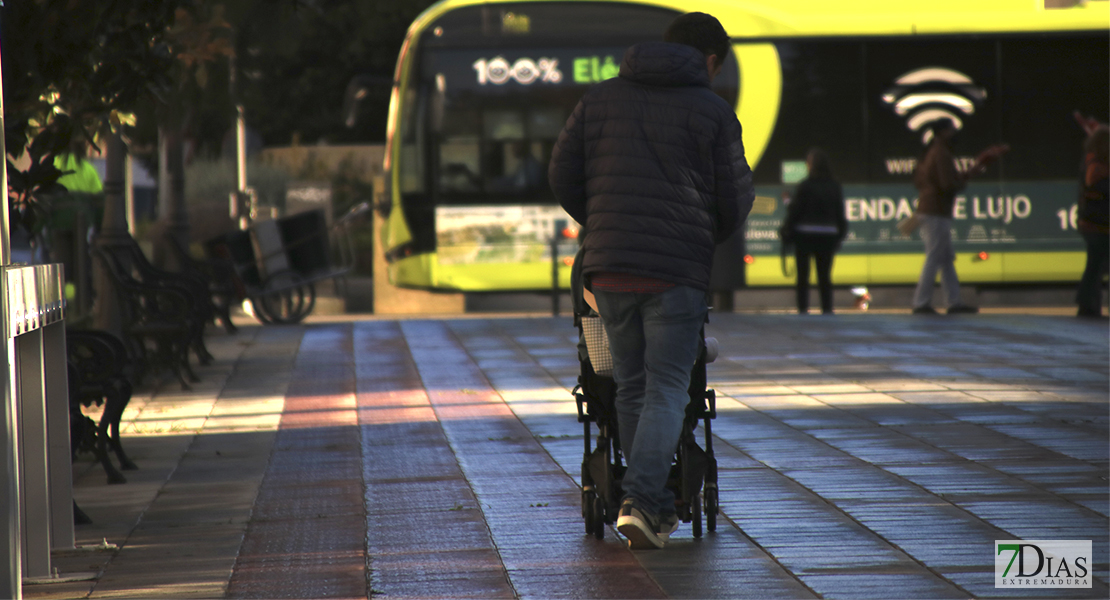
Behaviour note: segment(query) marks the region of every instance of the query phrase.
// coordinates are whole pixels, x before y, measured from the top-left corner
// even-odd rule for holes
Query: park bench
[[[234,266],[230,261],[213,258],[201,259],[194,257],[178,238],[167,234],[166,239],[167,245],[176,259],[181,271],[187,275],[203,281],[207,287],[210,304],[216,316],[222,323],[227,333],[234,334],[237,329],[230,317],[231,308],[245,297],[245,291],[240,283]]]
[[[197,337],[201,335],[206,321],[197,315],[202,314],[195,306],[198,301],[189,288],[170,281],[139,280],[122,264],[119,257],[96,246],[92,251],[93,256],[105,270],[115,289],[119,300],[121,333],[129,355],[136,363],[136,383],[141,382],[146,374],[157,368],[171,369],[185,391],[191,389],[187,380],[199,381],[189,364],[188,354]]]
[[[120,421],[132,395],[132,385],[128,378],[129,359],[126,348],[119,338],[105,331],[67,329],[66,334],[71,440],[71,449],[75,457],[81,451],[92,452],[104,468],[109,484],[125,483],[127,479],[115,467],[109,456],[109,449],[115,454],[122,470],[133,470],[138,468],[125,453],[120,438]],[[86,416],[81,408],[94,406],[104,407],[98,424]]]
[[[189,346],[195,353],[200,364],[209,365],[213,358],[205,346],[204,337],[205,324],[214,320],[216,312],[211,300],[208,283],[200,278],[187,273],[166,271],[155,266],[150,262],[137,242],[128,235],[125,243],[118,246],[107,246],[117,258],[117,264],[130,266],[128,273],[138,281],[143,283],[161,287],[173,287],[181,290],[189,296],[191,313],[195,327],[190,334]]]

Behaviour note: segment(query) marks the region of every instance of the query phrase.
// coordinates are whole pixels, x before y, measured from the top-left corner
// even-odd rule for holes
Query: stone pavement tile
[[[222,595],[242,540],[245,523],[241,522],[236,525],[219,523],[205,524],[142,525],[132,532],[95,585],[90,597],[97,598],[123,597],[182,598],[215,597]]]
[[[522,452],[517,440],[529,438],[526,429],[489,385],[477,365],[471,361],[448,329],[433,324],[408,322],[401,324],[418,369],[460,465],[472,485],[514,589],[522,597],[616,597],[620,589],[634,597],[660,597],[660,591],[624,548],[615,543],[596,543],[583,535],[580,519],[580,492],[576,484],[544,453]],[[459,394],[436,386],[448,375],[475,387],[473,414],[483,415],[480,425],[499,425],[482,437],[473,422],[454,417]],[[626,571],[620,582],[599,573],[623,564]],[[560,569],[558,574],[544,575],[544,567]],[[504,451],[516,444],[516,451],[509,455]],[[529,443],[538,448],[534,438]]]
[[[822,569],[842,568],[849,564],[865,573],[878,568],[897,568],[927,579],[934,579],[938,589],[949,589],[948,585],[893,546],[838,510],[826,497],[815,494],[787,476],[767,468],[721,471],[722,509],[742,530],[811,589],[827,597],[835,597],[839,591],[834,580],[827,578],[810,578],[809,573]],[[726,447],[718,451],[718,460],[727,465],[733,452]],[[893,506],[906,506],[907,498],[892,497],[886,500]],[[867,494],[861,487],[852,497]],[[725,490],[739,490],[731,494]]]
[[[366,424],[362,425],[363,450],[372,449],[374,460],[364,462],[363,469],[366,480],[390,481],[400,478],[415,480],[440,477],[453,477],[458,475],[457,462],[446,443],[446,439],[435,421],[402,426],[398,424]],[[360,397],[360,403],[373,402],[365,397]],[[370,411],[360,411],[364,418]]]
[[[1028,379],[1042,379],[1046,376],[1026,369],[1023,369],[1011,366],[981,366],[977,367],[965,367],[966,370],[976,375],[989,379],[1009,381]]]
[[[889,394],[868,391],[864,393],[823,394],[810,394],[814,399],[828,406],[838,408],[877,424],[886,426],[916,422],[940,422],[951,420],[949,417],[927,408],[907,403]]]
[[[423,579],[408,579],[394,580],[387,584],[373,583],[371,595],[391,598],[439,598],[452,599],[456,598],[495,599],[503,598],[510,599],[517,597],[510,586],[501,579],[481,573],[477,577],[465,572],[447,576]]]
[[[892,396],[900,400],[930,408],[943,413],[946,408],[968,404],[984,405],[983,399],[969,393],[944,389],[947,391],[930,391],[926,392],[908,391],[891,392]]]
[[[369,564],[370,594],[396,597],[511,598],[514,594],[475,497],[436,418],[397,323],[378,323],[357,324],[353,330],[364,469],[366,517],[366,544]],[[401,423],[389,409],[400,404],[420,419],[414,423]],[[368,363],[387,366],[381,371],[368,368]]]
[[[53,561],[62,573],[71,568],[103,572],[99,581],[87,582],[78,597],[101,594],[134,597],[193,597],[210,594],[205,585],[225,586],[229,558],[233,561],[250,503],[250,474],[264,466],[272,433],[261,431],[239,434],[233,426],[210,436],[199,436],[209,419],[201,417],[236,401],[221,394],[221,389],[234,377],[234,365],[248,355],[261,330],[245,326],[236,336],[211,335],[208,345],[215,358],[213,365],[196,369],[203,380],[190,394],[177,391],[175,387],[139,390],[124,415],[132,433],[123,433],[123,445],[140,470],[125,472],[129,480],[125,485],[104,486],[102,470],[80,459],[74,463],[74,498],[95,523],[76,527],[77,546],[91,546],[105,539],[120,546],[118,553],[67,553]],[[239,473],[237,483],[222,470],[205,465],[225,443],[238,444],[227,462]],[[194,577],[196,584],[193,588],[174,579],[181,557],[207,575]],[[152,581],[128,583],[124,573],[165,573],[160,588]],[[56,593],[63,588],[52,585],[27,590],[26,597],[67,597]],[[202,560],[194,556],[208,538],[213,540]],[[197,419],[185,428],[178,417]],[[146,424],[134,428],[137,419]]]
[[[435,552],[405,553],[390,553],[386,551],[374,554],[370,561],[369,568],[372,578],[370,596],[440,598],[514,598],[506,572],[496,551],[492,548],[478,550],[444,550]]]
[[[816,598],[814,593],[799,582],[787,577],[768,577],[762,568],[761,560],[749,567],[745,562],[735,562],[727,568],[715,569],[706,573],[700,573],[697,578],[692,578],[689,570],[682,567],[677,567],[665,562],[657,567],[652,567],[653,578],[667,591],[669,598],[711,599],[718,598],[779,600],[785,598],[793,599]]]
[[[950,417],[958,420],[985,426],[997,424],[1028,423],[1040,423],[1044,421],[1036,415],[1016,407],[1006,405],[1001,403],[988,401],[979,403],[970,402],[962,405],[950,404],[936,410]]]
[[[1036,382],[1023,381],[1019,380],[1012,382],[1002,382],[990,380],[978,379],[958,379],[942,383],[950,390],[973,393],[997,391],[1008,392],[1021,391],[1032,385],[1036,385]]]
[[[866,500],[876,502],[903,502],[909,505],[936,500],[934,495],[885,470],[862,464],[856,467],[843,467],[835,470],[819,469],[785,469],[779,472],[810,490],[818,490],[822,498],[835,502],[843,500]]]
[[[718,398],[718,418],[714,426],[714,433],[726,440],[723,428],[729,429],[727,440],[744,440],[742,451],[747,455],[771,468],[786,468],[811,466],[832,467],[853,463],[857,460],[843,453],[827,451],[829,446],[805,434],[753,411],[745,413],[728,409],[721,411],[722,401]],[[777,424],[777,432],[772,424]]]
[[[996,588],[995,583],[993,564],[986,572],[972,573],[953,572],[947,575],[951,580],[970,592],[977,598],[995,598],[1004,599],[1017,598],[1021,599],[1025,598],[1038,600],[1051,599],[1070,599],[1099,600],[1110,597],[1110,591],[1105,584],[1097,580],[1093,581],[1090,589],[1080,588],[1076,589],[1058,588],[1051,589],[1039,588]]]
[[[1080,504],[1105,516],[1110,512],[1110,500],[1107,496],[1109,474],[1106,467],[1078,461],[1042,461],[991,461],[987,463],[992,468],[1029,482],[1038,487]]]
[[[217,523],[245,523],[248,518],[256,495],[257,481],[248,480],[238,484],[206,484],[202,482],[187,484],[172,482],[163,487],[159,494],[158,501],[145,512],[142,517],[143,523],[148,526],[165,525],[178,526]]]
[[[843,382],[809,385],[796,385],[792,387],[797,393],[817,397],[823,396],[836,397],[846,396],[856,394],[865,394],[871,391],[866,387],[857,383]]]
[[[959,503],[958,499],[988,496],[1005,496],[1036,493],[1037,488],[1021,480],[1004,474],[981,464],[963,461],[949,463],[917,465],[913,464],[884,466],[886,470],[899,476],[942,498]]]
[[[1016,539],[1091,539],[1095,541],[1095,564],[1103,564],[1110,562],[1109,550],[1110,536],[1106,529],[1106,519],[1100,515],[1059,498],[1054,498],[1045,494],[1027,496],[962,502],[961,507],[977,515],[986,521],[1014,535]],[[1041,515],[1051,515],[1051,520],[1046,519]]]
[[[807,430],[825,428],[871,427],[875,425],[848,412],[839,410],[828,410],[828,405],[809,397],[797,395],[790,396],[747,397],[742,400],[743,404],[753,409],[757,410],[799,430]]]
[[[541,600],[562,598],[572,600],[583,598],[612,598],[616,599],[665,598],[653,581],[649,583],[654,592],[649,592],[643,587],[637,586],[635,581],[625,581],[626,585],[622,585],[621,578],[613,576],[611,572],[607,573],[577,570],[568,567],[546,572],[530,570],[526,573],[514,571],[509,572],[517,598]]]
[[[1012,378],[1037,367],[1107,372],[1104,365],[1056,350],[1087,338],[1072,330],[1053,347],[1036,328],[1015,336],[1001,321],[981,318],[939,323],[876,315],[809,323],[801,331],[788,316],[715,315],[711,326],[722,339],[722,356],[745,357],[744,363],[724,359],[710,366],[711,383],[721,395],[715,431],[724,503],[718,531],[696,541],[685,524],[666,551],[629,553],[610,529],[602,542],[583,536],[576,483],[581,460],[582,432],[570,394],[578,365],[573,356],[577,335],[564,319],[472,319],[442,323],[377,321],[344,327],[322,327],[309,338],[290,390],[312,402],[289,410],[290,425],[306,435],[277,442],[273,472],[292,477],[286,493],[277,485],[258,494],[267,503],[289,497],[290,510],[270,509],[268,521],[291,520],[317,496],[345,518],[359,515],[344,499],[361,494],[358,481],[327,476],[329,471],[355,471],[377,495],[363,495],[367,541],[360,553],[364,564],[338,567],[309,554],[275,558],[278,569],[320,572],[343,579],[361,572],[365,593],[388,583],[389,595],[453,597],[619,597],[632,595],[613,584],[612,572],[644,574],[652,595],[683,597],[803,597],[824,589],[827,596],[868,597],[874,581],[927,597],[948,597],[941,588],[994,596],[990,543],[1012,535],[983,519],[1012,524],[1023,506],[1041,513],[1038,531],[1064,536],[1105,522],[1106,496],[1097,494],[1110,461],[1095,454],[1084,461],[1043,446],[1087,453],[1090,443],[1065,435],[1072,430],[1098,438],[1110,422],[1105,414],[1106,381]],[[184,428],[205,411],[203,401],[168,395],[134,402],[153,426]],[[274,369],[245,354],[220,394],[226,399],[251,397],[251,386],[273,390]],[[258,408],[209,406],[204,426],[265,427],[274,412],[263,401]],[[269,581],[271,598],[316,589],[334,595],[329,582],[309,574],[300,588]],[[438,511],[404,508],[446,486],[472,495],[445,495]],[[756,410],[727,396],[741,399],[783,396],[778,414]],[[912,362],[940,369],[930,377],[901,376],[889,367]],[[223,483],[213,466],[182,471],[182,483],[212,477],[216,492]],[[297,451],[321,465],[322,473],[308,472],[280,456]],[[191,459],[206,461],[228,445],[222,444],[191,449]],[[406,560],[433,577],[404,579]],[[905,410],[885,397],[867,403],[869,389],[905,401]],[[505,561],[480,568],[468,561],[479,555]],[[428,544],[428,526],[453,549]],[[451,564],[463,563],[480,575],[467,580]],[[877,461],[871,465],[837,448],[836,444]],[[794,574],[773,560],[781,555],[796,565]],[[235,502],[241,497],[229,488],[214,495]],[[459,554],[459,561],[424,557],[432,553]],[[241,457],[229,457],[222,465],[238,472]],[[180,512],[169,493],[163,515]],[[375,552],[382,557],[383,579],[372,567]],[[864,356],[842,353],[847,339]],[[104,476],[85,462],[81,476]],[[354,444],[342,430],[357,421]],[[924,448],[935,458],[908,462]],[[353,448],[361,447],[361,460],[343,459]],[[946,369],[960,371],[960,377],[935,377]],[[799,389],[817,395],[799,403]],[[1105,339],[1092,346],[1105,357]],[[977,341],[961,341],[962,327]],[[430,365],[421,380],[416,364]],[[995,501],[1010,494],[1010,507]],[[887,579],[903,574],[903,586]]]
[[[288,553],[272,553],[262,556],[241,557],[226,594],[228,598],[296,599],[311,598],[368,598],[367,564],[365,554],[360,551],[342,550],[329,550],[319,553],[307,553],[302,550]]]
[[[367,518],[368,547],[373,556],[395,554],[401,554],[414,558],[427,554],[446,552],[489,550],[495,548],[490,539],[489,529],[484,525],[482,512],[477,508],[476,502],[458,509],[397,512],[372,511]],[[418,498],[408,500],[410,505],[418,505]]]
[[[832,447],[861,460],[878,465],[909,464],[948,462],[957,459],[951,454],[893,429],[876,427],[868,429],[815,429],[809,431],[813,436]]]
[[[128,480],[126,484],[110,485],[106,483],[104,472],[98,463],[89,463],[79,459],[74,464],[74,500],[94,521],[93,526],[83,526],[78,531],[79,538],[86,531],[100,530],[101,537],[111,531],[114,543],[116,536],[125,535],[171,475],[191,443],[193,436],[179,435],[152,435],[137,437],[122,437],[122,442],[130,458],[138,465],[139,470],[123,471]]]
[[[1019,424],[989,425],[991,430],[1016,438],[1079,460],[1094,462],[1105,462],[1110,460],[1110,448],[1107,444],[1106,436],[1085,431],[1072,426],[1056,423],[1037,423],[1035,424]]]
[[[1051,378],[1072,382],[1072,381],[1087,382],[1106,382],[1106,373],[1097,371],[1092,369],[1083,369],[1071,367],[1055,367],[1053,368],[1037,368],[1031,369],[1035,372]]]
[[[908,392],[931,391],[943,391],[948,389],[934,382],[926,380],[910,378],[894,378],[887,376],[882,378],[870,378],[860,383],[872,391],[883,393]]]
[[[227,591],[228,597],[366,597],[368,590],[366,571],[366,518],[363,503],[361,447],[355,400],[353,358],[350,346],[350,326],[309,327],[304,333],[296,358],[274,447]],[[294,502],[284,503],[291,495]]]
[[[715,378],[713,386],[717,392],[741,400],[749,396],[759,397],[764,396],[781,395],[792,396],[798,394],[793,388],[783,385],[760,383],[753,383],[738,381],[719,381]]]
[[[966,598],[967,594],[960,588],[931,574],[874,572],[863,568],[849,573],[824,574],[820,573],[806,573],[803,579],[814,588],[822,590],[824,598],[861,598],[888,599],[892,597],[907,598]]]
[[[857,359],[870,359],[878,361],[882,361],[902,359],[910,355],[909,348],[901,344],[892,344],[871,343],[867,344],[846,344],[841,346],[841,350],[846,354]]]
[[[972,377],[973,375],[952,367],[944,365],[906,364],[894,364],[893,368],[910,374],[914,377],[941,380]]]
[[[1062,455],[974,424],[958,422],[933,425],[921,425],[917,424],[898,427],[898,432],[915,439],[926,441],[934,447],[972,461],[979,462],[993,460],[1034,460]]]
[[[254,499],[255,509],[251,519],[284,519],[308,516],[328,515],[332,516],[363,515],[361,503],[354,500],[362,498],[363,484],[359,481],[352,481],[346,478],[307,482],[295,482],[278,485],[272,482],[259,491]]]
[[[461,475],[450,478],[442,478],[419,480],[405,480],[388,482],[378,481],[368,482],[365,494],[369,504],[374,507],[375,514],[412,511],[416,505],[429,512],[452,510],[461,510],[465,508],[477,508],[476,503],[466,481]]]

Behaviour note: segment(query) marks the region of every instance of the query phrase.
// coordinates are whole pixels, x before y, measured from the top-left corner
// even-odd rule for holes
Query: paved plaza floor
[[[1028,314],[986,314],[958,317],[857,313],[832,316],[777,314],[712,314],[706,333],[720,340],[720,357],[708,369],[717,397],[714,446],[720,470],[721,512],[716,531],[696,540],[685,524],[662,551],[630,551],[611,528],[600,541],[585,535],[579,504],[583,439],[571,393],[578,373],[577,333],[569,317],[497,317],[342,321],[285,327],[244,326],[235,336],[213,331],[207,341],[217,359],[190,393],[169,385],[137,392],[125,417],[124,445],[140,469],[126,472],[128,483],[108,486],[102,469],[84,457],[74,467],[76,501],[95,523],[77,527],[77,548],[55,552],[58,573],[97,575],[91,581],[24,585],[25,598],[1107,598],[1110,572],[1110,340],[1106,321]],[[1092,540],[1093,587],[1082,589],[1014,589],[995,586],[995,540]]]

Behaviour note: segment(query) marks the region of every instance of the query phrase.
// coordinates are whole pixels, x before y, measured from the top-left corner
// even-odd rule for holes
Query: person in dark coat
[[[1108,158],[1110,151],[1110,129],[1104,124],[1099,124],[1091,128],[1084,145],[1084,163],[1081,179],[1081,197],[1079,202],[1077,226],[1086,243],[1087,251],[1085,268],[1077,291],[1078,317],[1102,317],[1102,279],[1110,262],[1110,210],[1108,200],[1110,193],[1110,168]]]
[[[822,314],[833,314],[833,294],[831,271],[835,253],[848,231],[843,195],[840,184],[834,180],[827,156],[822,150],[814,148],[807,154],[808,177],[798,185],[788,207],[783,230],[789,232],[795,248],[797,277],[796,286],[797,309],[800,314],[808,313],[810,258],[814,260],[820,295]]]
[[[716,19],[701,12],[679,16],[664,33],[664,41],[638,44],[626,52],[618,76],[591,87],[576,106],[554,148],[549,169],[551,188],[567,213],[585,227],[583,270],[587,288],[593,292],[610,344],[613,359],[619,436],[628,467],[622,483],[625,494],[616,525],[633,548],[661,548],[677,525],[673,495],[665,486],[682,425],[691,371],[697,356],[707,310],[706,293],[715,245],[731,236],[746,218],[754,198],[751,172],[744,155],[740,126],[733,108],[709,88],[729,51],[730,39]]]

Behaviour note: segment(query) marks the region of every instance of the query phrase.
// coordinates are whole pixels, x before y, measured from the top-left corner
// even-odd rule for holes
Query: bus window
[[[439,190],[445,193],[473,193],[481,191],[481,141],[480,112],[477,110],[453,108],[445,111],[441,139],[439,146]]]
[[[452,192],[471,193],[480,191],[481,181],[479,175],[481,171],[480,162],[480,138],[476,137],[457,137],[444,140],[440,145],[440,190],[448,193]]]
[[[499,141],[506,140],[519,140],[524,138],[524,120],[523,115],[520,111],[500,110],[486,110],[484,116],[484,134],[487,139]]]
[[[532,139],[553,141],[557,139],[563,128],[569,115],[565,114],[564,110],[556,108],[540,108],[529,111],[528,120],[529,135]]]
[[[405,93],[403,114],[408,117],[402,123],[399,169],[400,189],[401,193],[419,193],[424,190],[423,159],[423,149],[424,131],[422,116],[424,112],[422,100],[416,89],[410,88]]]
[[[489,191],[497,193],[536,191],[546,186],[546,170],[545,163],[541,162],[542,144],[521,140],[497,144],[493,147],[498,156],[501,167],[498,172],[492,173],[488,186]]]

